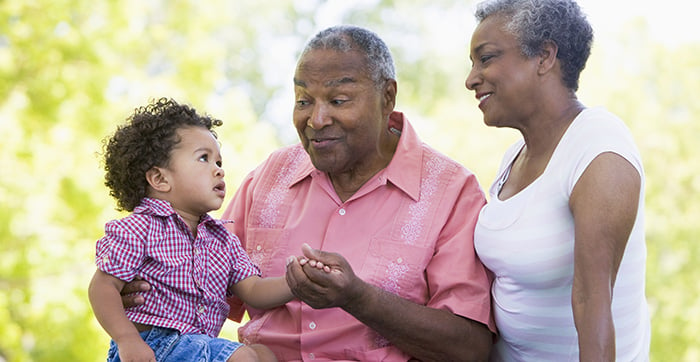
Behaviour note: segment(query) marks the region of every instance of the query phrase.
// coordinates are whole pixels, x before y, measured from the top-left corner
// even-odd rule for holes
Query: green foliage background
[[[102,139],[136,107],[161,96],[173,97],[225,121],[219,132],[231,197],[239,180],[272,150],[297,139],[291,124],[291,80],[295,59],[305,40],[321,28],[342,22],[366,25],[379,33],[393,49],[399,75],[398,109],[406,112],[426,141],[471,168],[487,188],[505,147],[517,136],[514,132],[485,128],[473,97],[462,85],[468,69],[467,46],[473,25],[471,2],[440,0],[379,1],[261,0],[251,1],[81,0],[65,1],[0,1],[0,361],[103,361],[109,339],[94,320],[86,296],[86,287],[93,271],[94,244],[107,220],[119,217],[104,185],[99,155]],[[648,296],[653,319],[652,360],[700,360],[696,332],[700,326],[698,246],[694,244],[700,234],[700,177],[697,170],[700,103],[692,99],[700,90],[700,44],[669,45],[655,42],[642,18],[611,34],[598,34],[593,54],[581,82],[580,98],[589,106],[604,105],[627,121],[643,154],[647,174]],[[234,339],[236,324],[228,322],[223,335]]]

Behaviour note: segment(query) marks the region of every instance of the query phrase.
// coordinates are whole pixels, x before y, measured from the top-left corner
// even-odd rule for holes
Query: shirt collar
[[[401,134],[397,148],[392,160],[383,172],[388,180],[414,200],[418,200],[420,191],[423,151],[423,146],[422,142],[408,120],[402,112],[395,111],[390,115],[389,122],[389,126],[400,130]]]
[[[397,149],[389,165],[383,170],[377,173],[385,175],[386,179],[404,192],[410,197],[415,200],[419,198],[423,151],[422,142],[408,120],[402,112],[395,111],[390,114],[388,125],[402,132],[401,133]],[[305,157],[301,158],[301,163],[297,169],[289,186],[290,188],[310,176],[313,172],[317,171],[311,162],[301,144],[296,144],[297,151],[304,152]]]
[[[317,171],[313,165],[307,152],[303,148],[303,147],[300,143],[295,146],[297,152],[303,152],[303,157],[300,158],[300,163],[295,172],[289,187],[292,187],[306,178],[311,176],[312,172]]]
[[[133,211],[134,214],[142,214],[165,217],[168,217],[176,213],[169,202],[164,200],[146,197],[141,200],[141,202]]]
[[[179,216],[168,201],[148,197],[144,197],[141,202],[133,211],[134,214],[142,214],[163,217]],[[233,221],[227,220],[219,220],[215,219],[208,214],[205,214],[201,216],[199,224],[218,225],[228,223],[233,223]]]

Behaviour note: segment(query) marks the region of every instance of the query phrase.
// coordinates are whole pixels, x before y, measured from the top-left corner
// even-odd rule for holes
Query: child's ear
[[[147,181],[152,188],[156,191],[161,192],[167,192],[170,190],[171,186],[168,181],[167,175],[161,168],[157,167],[153,167],[146,172],[146,177]]]

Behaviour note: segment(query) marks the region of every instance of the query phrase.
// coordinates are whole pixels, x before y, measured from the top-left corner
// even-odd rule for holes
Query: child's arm
[[[125,282],[98,269],[94,275],[90,283],[88,292],[93,311],[98,321],[115,342],[118,346],[121,360],[126,361],[155,361],[154,351],[144,342],[135,326],[127,319],[121,300],[120,292]]]
[[[230,287],[230,291],[247,304],[256,309],[270,309],[284,304],[294,298],[294,297],[286,281],[285,277],[272,277],[264,278],[254,275],[242,280]]]

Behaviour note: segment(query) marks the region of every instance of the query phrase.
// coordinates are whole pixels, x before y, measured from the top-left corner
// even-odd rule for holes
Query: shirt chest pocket
[[[374,238],[371,242],[362,271],[362,277],[367,281],[392,293],[421,303],[427,301],[427,282],[425,276],[425,270],[432,255],[432,248],[411,245],[379,238]],[[420,300],[415,300],[418,295]]]
[[[271,276],[284,275],[286,266],[285,261],[287,256],[299,254],[298,252],[289,254],[288,233],[285,229],[255,228],[249,228],[247,231],[247,239],[245,242],[245,248],[252,262],[256,264],[260,269],[263,276]]]

